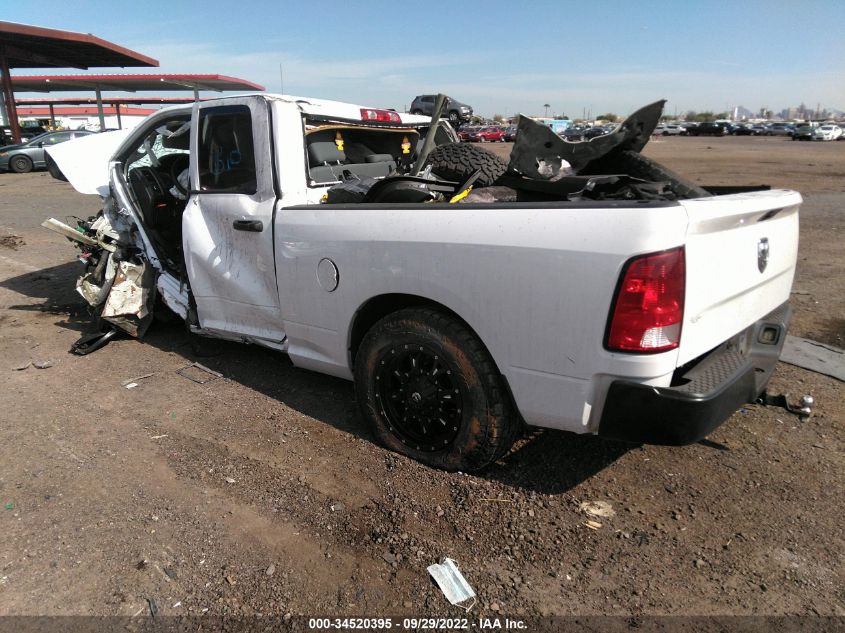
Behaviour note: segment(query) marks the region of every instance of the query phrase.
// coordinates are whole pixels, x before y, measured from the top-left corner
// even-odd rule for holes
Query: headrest
[[[394,162],[394,159],[391,154],[384,153],[386,154],[372,154],[365,157],[366,163]]]
[[[316,141],[309,144],[308,149],[309,161],[311,166],[321,165],[325,163],[331,164],[345,161],[346,157],[345,153],[338,149],[335,141]]]

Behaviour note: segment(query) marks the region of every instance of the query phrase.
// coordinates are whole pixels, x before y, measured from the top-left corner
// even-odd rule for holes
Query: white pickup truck
[[[496,174],[467,164],[467,183],[457,182],[462,161],[496,162],[480,148],[465,150],[444,121],[431,134],[440,163],[412,178],[431,118],[328,101],[265,94],[224,98],[161,110],[121,138],[117,148],[106,133],[51,148],[51,161],[78,190],[104,196],[103,213],[74,227],[87,267],[77,286],[106,322],[141,335],[153,309],[170,308],[197,334],[261,345],[286,352],[296,366],[353,380],[363,415],[386,446],[440,469],[481,469],[506,453],[526,424],[643,443],[684,444],[699,440],[764,389],[783,345],[790,315],[789,296],[797,258],[799,193],[785,190],[706,190],[672,179],[662,185],[601,173],[599,161],[561,179],[562,170],[539,186],[523,172],[495,182]],[[336,197],[359,184],[372,188],[359,200]]]

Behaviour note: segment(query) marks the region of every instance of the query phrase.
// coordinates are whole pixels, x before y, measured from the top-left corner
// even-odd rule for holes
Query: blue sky
[[[763,105],[775,110],[802,102],[845,110],[845,7],[840,0],[793,2],[579,2],[404,2],[319,0],[315,2],[125,1],[95,2],[42,0],[28,3],[4,3],[2,20],[92,33],[160,60],[160,72],[199,72],[229,74],[257,82],[278,93],[282,63],[285,93],[355,102],[375,106],[404,108],[417,93],[445,92],[486,114],[541,113],[546,102],[552,112],[580,116],[585,111],[626,113],[658,98],[668,98],[667,112],[709,109],[719,111],[741,104],[755,111]],[[34,74],[39,71],[20,70],[15,74]]]

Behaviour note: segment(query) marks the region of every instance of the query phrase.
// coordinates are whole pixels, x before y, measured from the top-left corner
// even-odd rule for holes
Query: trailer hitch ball
[[[803,421],[807,420],[812,415],[812,411],[814,403],[814,398],[810,395],[805,395],[801,398],[800,403],[799,418]]]
[[[785,395],[780,395],[774,396],[764,391],[755,402],[767,406],[777,406],[782,408],[789,412],[798,416],[800,421],[806,421],[811,417],[814,404],[814,398],[808,394],[801,397],[798,406],[794,406],[790,405]]]

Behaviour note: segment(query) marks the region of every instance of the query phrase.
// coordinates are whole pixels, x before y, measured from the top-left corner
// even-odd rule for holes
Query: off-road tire
[[[683,199],[709,197],[711,194],[701,187],[691,182],[655,161],[635,151],[629,150],[613,153],[608,156],[592,161],[581,171],[579,175],[612,174],[623,174],[649,181],[665,181],[670,183],[670,188],[677,197]]]
[[[448,143],[436,147],[429,155],[425,165],[431,165],[434,173],[447,180],[462,182],[471,176],[476,170],[481,169],[481,174],[476,182],[477,186],[493,186],[507,169],[507,162],[490,152],[469,143]]]
[[[33,170],[33,165],[32,160],[27,157],[28,156],[14,156],[9,162],[10,169],[16,173],[27,173]]]
[[[355,386],[357,399],[364,418],[369,422],[380,442],[387,448],[438,469],[469,472],[484,468],[507,453],[523,428],[492,357],[475,335],[456,319],[439,310],[426,308],[408,308],[390,314],[375,324],[363,339],[355,358]],[[393,420],[384,405],[384,384],[381,379],[390,377],[389,364],[396,354],[410,354],[418,349],[438,359],[442,370],[452,372],[449,378],[459,390],[455,420],[456,428],[454,437],[444,447],[419,446],[394,426],[398,420]]]

